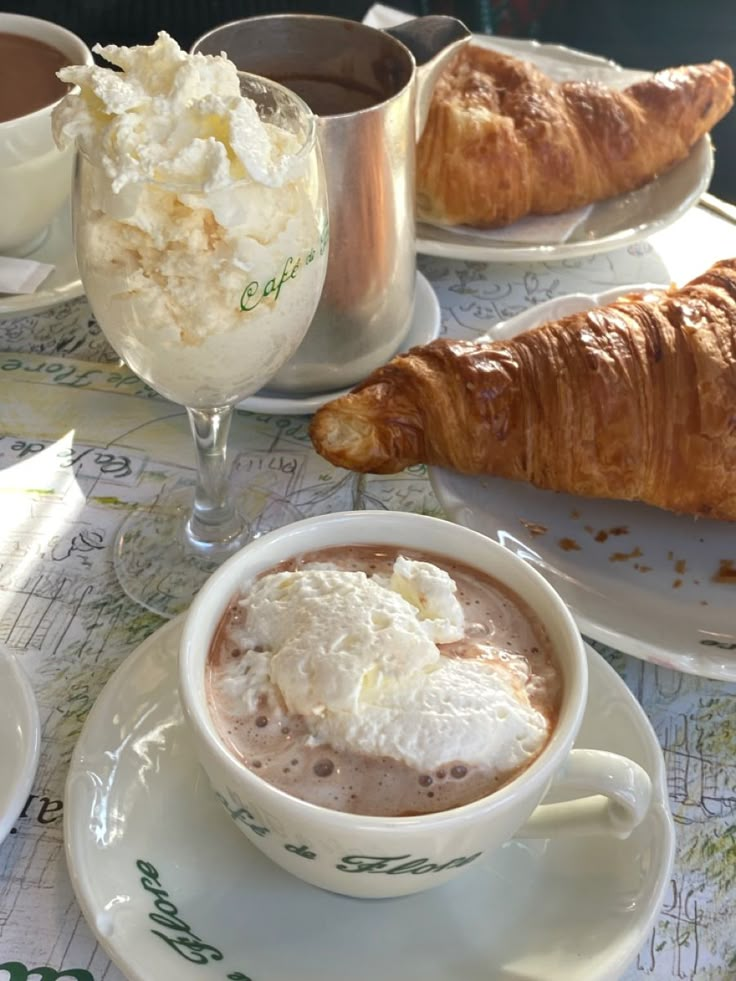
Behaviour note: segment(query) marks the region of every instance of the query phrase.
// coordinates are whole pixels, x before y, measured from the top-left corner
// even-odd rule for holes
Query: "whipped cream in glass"
[[[306,333],[320,297],[326,269],[328,233],[324,178],[312,113],[299,98],[278,84],[240,72],[224,56],[188,55],[163,31],[151,46],[93,48],[120,71],[96,66],[71,66],[58,72],[62,80],[77,87],[56,108],[53,118],[54,135],[60,146],[75,141],[78,151],[73,200],[76,253],[81,277],[94,314],[114,349],[155,391],[187,407],[195,443],[199,476],[191,516],[177,516],[183,530],[162,516],[157,526],[133,513],[134,528],[121,529],[116,551],[118,575],[127,593],[159,613],[172,615],[185,606],[212,567],[247,541],[247,530],[227,491],[226,441],[233,405],[262,387],[292,355]],[[156,588],[168,566],[202,558],[176,602]],[[158,600],[139,595],[143,589],[158,595]],[[177,541],[174,552],[166,550],[167,539]]]
[[[241,80],[234,66],[222,56],[187,55],[163,32],[151,47],[95,47],[96,51],[123,71],[90,66],[69,67],[59,74],[80,91],[65,98],[54,114],[54,130],[59,143],[75,138],[80,151],[76,207],[76,238],[80,271],[90,303],[110,343],[132,369],[161,394],[190,407],[223,406],[259,389],[293,353],[306,331],[320,294],[326,266],[326,218],[316,187],[315,154],[302,135],[260,116],[253,101],[241,93]]]

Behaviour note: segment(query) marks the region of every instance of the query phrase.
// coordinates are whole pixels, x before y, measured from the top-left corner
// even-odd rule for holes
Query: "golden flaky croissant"
[[[352,392],[325,405],[312,419],[310,434],[317,451],[334,464],[358,471],[392,473],[422,461],[470,474],[492,474],[578,495],[641,501],[678,512],[736,520],[736,259],[722,261],[684,287],[631,297],[546,324],[508,340],[480,342],[441,339],[409,351],[378,370]]]
[[[640,187],[686,157],[695,143],[723,117],[733,103],[732,69],[720,61],[664,70],[621,91],[586,81],[556,83],[531,64],[478,46],[467,46],[458,55],[436,85],[428,120],[417,151],[417,203],[420,217],[443,223],[491,227],[505,226],[526,215],[558,213]]]

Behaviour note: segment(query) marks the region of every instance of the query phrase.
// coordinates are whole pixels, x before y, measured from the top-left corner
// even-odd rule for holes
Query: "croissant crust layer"
[[[551,322],[507,340],[486,343],[441,339],[397,357],[348,394],[327,404],[313,417],[310,434],[317,451],[336,465],[363,472],[392,473],[422,462],[472,474],[491,474],[577,495],[641,501],[678,512],[736,521],[736,259],[719,262],[685,287],[626,297],[612,304]]]
[[[661,71],[620,91],[587,81],[555,83],[530,63],[473,45],[463,48],[440,78],[434,93],[429,115],[417,152],[417,199],[419,216],[435,222],[490,227],[509,225],[525,215],[558,213],[639,188],[687,157],[695,143],[723,117],[733,103],[732,69],[720,61]]]

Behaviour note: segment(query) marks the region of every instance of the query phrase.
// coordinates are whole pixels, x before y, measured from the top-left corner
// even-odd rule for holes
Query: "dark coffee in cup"
[[[0,123],[15,119],[52,104],[64,96],[68,87],[56,77],[56,72],[68,63],[69,57],[54,47],[33,37],[0,31]]]
[[[385,96],[378,88],[369,86],[355,79],[342,79],[334,76],[294,74],[288,73],[278,74],[275,80],[292,90],[303,99],[314,113],[320,116],[330,116],[356,112],[372,107],[382,102]]]

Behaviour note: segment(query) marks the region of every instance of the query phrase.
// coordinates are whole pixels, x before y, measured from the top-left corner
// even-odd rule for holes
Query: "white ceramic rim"
[[[319,515],[286,525],[252,541],[220,567],[203,586],[186,615],[179,654],[179,691],[186,722],[193,728],[195,736],[236,781],[245,782],[273,801],[273,805],[299,810],[335,830],[347,832],[394,830],[398,825],[408,833],[416,829],[431,830],[491,813],[514,802],[522,783],[533,791],[550,782],[575,740],[587,702],[588,671],[584,645],[572,615],[551,585],[532,566],[480,533],[438,518],[407,512],[365,510]],[[296,798],[272,785],[237,761],[219,739],[205,702],[204,669],[213,633],[232,598],[243,588],[244,580],[236,574],[242,565],[248,565],[254,554],[264,556],[250,576],[271,568],[285,559],[312,549],[358,543],[423,548],[430,554],[450,556],[477,567],[478,563],[464,557],[463,544],[487,551],[489,555],[514,569],[514,578],[528,586],[551,610],[539,613],[539,600],[531,602],[522,596],[545,626],[563,635],[567,649],[562,667],[564,676],[562,705],[552,737],[540,755],[513,781],[486,797],[446,811],[401,818],[352,814],[327,808]],[[410,524],[427,532],[422,545],[404,543],[399,525]],[[446,529],[457,542],[457,549],[450,552],[433,541],[433,530]],[[313,536],[330,528],[335,532],[317,543]],[[506,577],[496,571],[490,573],[505,585]],[[392,530],[380,531],[386,521],[395,526]],[[267,558],[272,549],[278,550],[274,558]]]
[[[39,760],[41,735],[38,709],[33,689],[27,676],[14,655],[10,651],[0,655],[2,673],[13,680],[3,693],[5,699],[12,702],[12,708],[3,707],[3,713],[13,715],[22,731],[23,747],[24,751],[21,759],[16,760],[18,776],[16,784],[10,796],[5,812],[0,815],[0,843],[5,839],[22,810],[32,786]]]
[[[69,30],[54,22],[22,14],[0,12],[0,31],[41,40],[38,36],[40,26],[42,34],[51,33],[61,41],[66,42],[64,48],[58,48],[62,53],[69,56],[71,64],[94,65],[94,59],[91,51],[82,39]],[[30,113],[0,123],[0,134],[13,127],[48,113],[61,101],[62,97]],[[76,50],[79,54],[70,54],[71,50]]]

